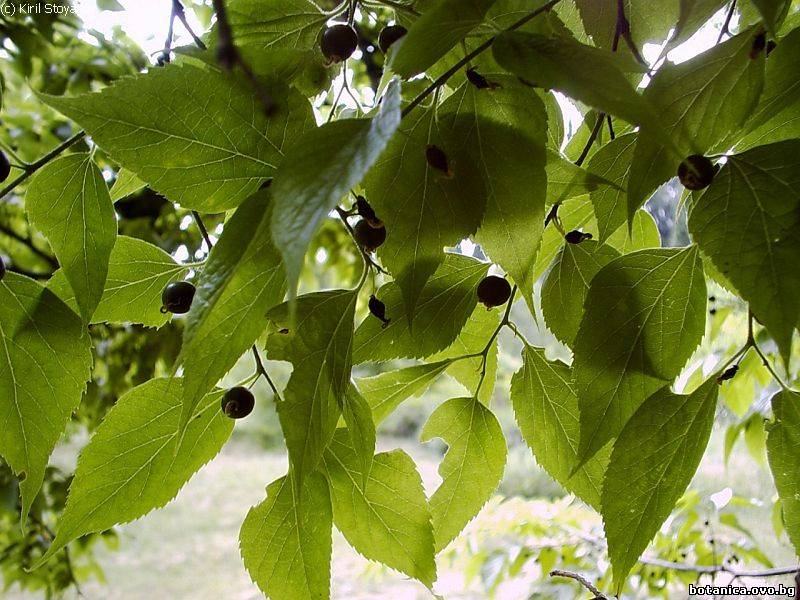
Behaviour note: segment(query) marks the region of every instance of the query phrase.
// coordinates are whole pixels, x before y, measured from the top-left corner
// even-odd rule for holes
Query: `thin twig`
[[[63,142],[58,146],[36,161],[27,166],[26,170],[0,191],[0,201],[4,198],[19,185],[25,181],[41,168],[75,144],[83,139],[86,135],[85,131],[80,131],[71,137]]]
[[[411,6],[392,0],[369,0],[373,3],[386,6],[402,12],[406,12],[413,15],[418,17],[422,14]]]
[[[497,36],[492,36],[468,54],[430,84],[427,88],[411,101],[411,102],[402,112],[402,117],[406,116],[432,93],[442,86],[455,74],[468,64],[475,58],[491,47]],[[523,26],[537,16],[548,11],[562,0],[550,0],[547,4],[531,12],[508,27],[502,33],[513,31]]]
[[[21,235],[5,224],[0,223],[0,232],[22,244],[28,248],[35,254],[47,262],[52,268],[57,269],[59,265],[58,261],[51,255],[36,246],[31,239]]]
[[[173,0],[173,11],[175,15],[192,38],[194,42],[200,49],[205,50],[207,49],[204,43],[195,33],[189,24],[185,14],[185,9],[180,0]]]
[[[276,106],[275,102],[243,58],[235,44],[231,27],[227,17],[227,12],[224,0],[212,0],[217,19],[218,39],[217,58],[221,66],[227,71],[232,71],[237,65],[245,76],[256,95],[259,99],[267,115],[271,115],[275,110]]]
[[[719,44],[724,36],[730,34],[729,26],[733,16],[736,6],[737,0],[732,0],[724,22],[717,39],[716,43]]]
[[[550,577],[559,577],[573,579],[579,583],[595,596],[596,599],[608,600],[608,597],[605,595],[597,588],[585,577],[581,574],[563,570],[555,569],[550,572]]]
[[[487,369],[488,355],[492,345],[498,336],[501,330],[510,323],[510,315],[518,288],[514,285],[506,305],[503,316],[500,322],[489,339],[482,352],[475,355],[482,357],[481,368],[481,375],[474,394],[477,398],[485,379]]]
[[[650,67],[640,53],[638,48],[634,42],[631,31],[630,24],[625,14],[624,4],[624,0],[617,0],[617,16],[616,20],[614,41],[612,47],[612,51],[616,51],[618,46],[620,37],[625,41],[629,49],[636,60],[645,67]]]
[[[580,155],[575,162],[575,165],[580,167],[586,159],[592,146],[597,138],[604,123],[606,115],[607,114],[602,112],[597,114],[596,122],[584,147]]]

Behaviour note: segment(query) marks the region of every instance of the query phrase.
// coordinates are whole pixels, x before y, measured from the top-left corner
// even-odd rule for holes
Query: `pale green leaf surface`
[[[478,165],[487,191],[486,211],[476,238],[487,255],[507,272],[518,286],[527,302],[532,306],[533,284],[532,272],[542,232],[547,184],[545,147],[547,136],[547,114],[538,94],[509,75],[489,75],[491,80],[502,87],[495,89],[479,89],[470,83],[463,84],[454,94],[455,98],[447,103],[448,111],[439,110],[439,121],[451,122],[455,143],[469,149],[473,164]]]
[[[427,9],[420,18],[416,20],[406,36],[396,44],[396,48],[392,48],[388,65],[391,70],[404,78],[408,78],[425,71],[451,50],[461,40],[483,21],[489,8],[494,4],[495,0],[438,0]]]
[[[531,33],[511,32],[502,34],[495,40],[493,47],[494,56],[498,63],[513,73],[538,86],[557,90],[596,109],[619,117],[633,124],[654,124],[657,119],[649,104],[636,91],[623,72],[640,72],[642,68],[632,61],[624,60],[608,51],[581,44],[568,38],[550,37]]]
[[[499,484],[504,472],[507,452],[505,439],[499,423],[493,413],[475,398],[459,398],[446,401],[435,410],[421,432],[421,440],[426,442],[438,436],[448,444],[448,451],[439,467],[439,472],[443,481],[430,500],[436,551],[443,550],[477,514],[494,492]]]
[[[541,290],[541,302],[542,312],[548,327],[558,339],[567,345],[572,346],[578,331],[583,314],[584,304],[592,279],[599,270],[621,254],[610,246],[591,240],[576,244],[565,243],[561,251],[554,260]]]
[[[800,254],[800,141],[791,140],[759,147],[730,157],[705,193],[694,202],[689,219],[689,231],[705,253],[722,274],[750,304],[751,310],[777,342],[784,360],[788,363],[793,332],[800,320],[800,271],[797,267]]]
[[[386,316],[392,320],[386,327],[372,315],[368,315],[355,332],[353,359],[355,364],[399,358],[424,358],[448,347],[458,336],[477,304],[476,286],[487,273],[489,265],[467,256],[447,253],[443,255],[444,261],[427,283],[420,296],[409,327],[409,316],[406,311],[401,293],[396,283],[390,282],[379,289],[375,295],[386,305]]]
[[[336,435],[324,456],[324,466],[330,487],[334,523],[357,552],[422,582],[430,588],[436,578],[436,571],[433,534],[430,514],[421,479],[411,458],[400,449],[376,455],[368,472],[363,472],[357,453],[349,442],[347,434],[342,432]]]
[[[370,405],[354,385],[350,385],[342,405],[342,414],[349,438],[349,443],[359,462],[359,471],[365,476],[364,483],[366,485],[366,477],[371,468],[376,446],[376,429]]]
[[[295,478],[302,482],[315,469],[334,434],[350,387],[354,318],[357,293],[350,290],[334,290],[303,295],[297,298],[295,318],[292,324],[288,302],[270,311],[269,317],[279,330],[288,329],[286,333],[279,332],[270,336],[267,342],[267,351],[270,359],[290,361],[294,367],[284,392],[284,398],[277,408]]]
[[[559,206],[558,214],[564,228],[568,231],[579,229],[588,230],[594,221],[593,209],[589,196],[584,194],[567,200]],[[534,270],[534,276],[538,279],[548,268],[560,250],[565,240],[563,235],[554,227],[549,226],[544,230]]]
[[[179,264],[168,254],[156,246],[142,240],[125,236],[118,236],[110,256],[108,273],[102,298],[92,318],[91,323],[136,323],[151,327],[160,327],[168,321],[169,316],[161,312],[161,294],[167,284],[180,278],[188,268]],[[48,282],[47,287],[77,312],[75,296],[62,270],[58,270]]]
[[[162,378],[148,381],[124,394],[107,414],[88,444],[81,452],[65,510],[60,518],[56,538],[44,559],[48,558],[69,542],[88,533],[106,530],[116,525],[132,521],[170,502],[194,473],[217,455],[233,431],[233,421],[225,416],[220,407],[221,390],[206,396],[198,406],[184,437],[180,440],[178,428],[181,406],[181,380]]]
[[[701,340],[705,329],[706,289],[701,260],[696,245],[685,248],[640,250],[613,260],[597,273],[591,283],[574,348],[574,371],[580,410],[581,436],[579,453],[582,460],[590,457],[621,432],[627,421],[648,397],[677,376]]]
[[[283,156],[283,144],[314,124],[310,104],[296,92],[274,94],[277,106],[273,115],[268,117],[248,86],[211,68],[201,68],[191,64],[173,65],[132,78],[123,79],[99,92],[75,97],[41,96],[45,102],[80,124],[111,157],[155,190],[184,207],[207,212],[217,212],[236,207],[274,173]]]
[[[123,168],[119,172],[110,192],[112,203],[136,193],[146,186],[145,182],[141,181],[133,172]]]
[[[678,20],[679,10],[678,0],[661,0],[654,2],[635,0],[623,0],[623,8],[630,25],[632,35],[639,48],[646,42],[662,42]],[[602,48],[611,49],[615,35],[617,16],[617,3],[593,0],[575,0],[586,31],[592,38],[595,44]],[[624,42],[620,42],[620,46],[624,47]]]
[[[602,495],[602,512],[616,587],[620,590],[626,577],[685,491],[694,475],[706,448],[714,421],[718,386],[712,378],[690,395],[682,396],[673,394],[667,385],[650,396],[628,422],[615,443],[606,475]]]
[[[26,195],[25,206],[33,226],[46,236],[75,295],[80,314],[85,322],[89,322],[103,294],[107,276],[109,259],[117,234],[117,225],[113,208],[106,184],[101,173],[88,154],[76,154],[59,158],[42,168],[32,179]]]
[[[363,182],[367,198],[380,218],[384,221],[387,231],[387,241],[377,250],[382,263],[391,273],[402,291],[406,316],[418,311],[424,287],[444,259],[443,248],[452,246],[476,231],[483,217],[487,196],[480,171],[473,163],[468,150],[449,140],[448,132],[437,125],[432,110],[413,113],[405,119],[387,148]],[[446,155],[453,173],[452,178],[427,164],[426,148],[429,144],[438,146]],[[448,101],[438,108],[440,112],[449,111]]]
[[[777,34],[780,24],[786,16],[792,3],[792,0],[751,0],[761,15],[767,28],[773,35]]]
[[[598,224],[599,241],[604,241],[623,225],[628,218],[626,186],[636,145],[637,137],[636,133],[629,133],[617,137],[598,149],[588,162],[587,170],[612,181],[620,187],[602,186],[590,192],[590,196]]]
[[[548,149],[546,170],[547,176],[547,204],[550,205],[609,186],[616,189],[615,185],[608,180],[574,164],[559,153]]]
[[[676,145],[676,150],[666,143],[661,131],[644,128],[639,134],[630,168],[628,187],[627,214],[630,219],[656,188],[676,175],[678,165],[686,156],[705,153],[727,137],[740,129],[755,108],[763,85],[764,69],[764,52],[760,52],[754,59],[750,57],[755,37],[753,30],[748,30],[681,64],[667,63],[660,68],[644,92],[644,96],[659,112],[661,124]]]
[[[322,222],[352,188],[358,184],[386,147],[400,123],[400,85],[393,80],[382,99],[378,114],[372,119],[348,119],[338,120],[308,131],[293,143],[277,172],[271,190],[276,201],[272,217],[272,235],[284,261],[289,281],[290,294],[294,295],[307,249]]]
[[[543,350],[527,346],[523,349],[523,365],[513,376],[511,384],[511,400],[516,420],[524,439],[536,458],[537,463],[562,485],[595,509],[599,510],[603,479],[611,452],[610,443],[582,466],[572,475],[572,471],[578,462],[579,424],[578,402],[573,383],[571,369],[563,363],[547,361]]]
[[[41,486],[50,454],[63,432],[72,412],[79,404],[91,372],[92,360],[89,336],[76,314],[51,292],[28,278],[12,273],[6,273],[0,286],[0,364],[0,454],[21,480],[22,514],[26,515]]]
[[[661,246],[661,240],[659,228],[653,217],[644,209],[639,209],[635,214],[630,225],[623,225],[607,238],[606,243],[615,248],[622,254],[627,254],[634,251],[649,248],[657,248]]]
[[[210,253],[197,283],[197,291],[184,329],[181,359],[184,369],[183,402],[181,425],[185,426],[199,401],[236,363],[240,356],[251,347],[268,324],[267,311],[284,299],[286,285],[286,277],[279,255],[270,233],[270,217],[273,205],[269,191],[260,191],[245,201],[226,224],[222,234]]]
[[[483,352],[489,339],[498,326],[505,307],[499,307],[489,310],[482,304],[478,304],[460,333],[448,348],[431,356],[426,360],[433,361],[451,359]],[[446,373],[460,383],[468,392],[473,394],[480,381],[483,363],[480,355],[467,359],[455,360],[447,369]],[[492,400],[498,367],[498,340],[496,337],[487,351],[484,381],[477,398],[488,406]]]
[[[800,479],[798,475],[800,471],[800,393],[784,391],[775,395],[771,400],[775,421],[769,426],[767,445],[769,463],[780,498],[786,530],[798,554],[800,554]]]
[[[372,377],[362,378],[357,381],[358,388],[371,408],[375,425],[379,424],[387,417],[405,400],[423,393],[433,382],[440,375],[452,364],[450,360],[444,360],[426,364],[416,365],[392,371],[388,371]]]
[[[325,478],[319,472],[308,475],[302,487],[294,481],[290,473],[267,486],[267,498],[260,504],[250,509],[240,531],[240,551],[245,567],[256,584],[271,600],[328,600],[330,596],[330,568],[332,545],[332,514],[330,494]]]

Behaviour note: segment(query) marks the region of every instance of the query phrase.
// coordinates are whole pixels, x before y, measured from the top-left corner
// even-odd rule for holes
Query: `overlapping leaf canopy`
[[[697,31],[724,2],[583,1],[443,0],[357,5],[380,21],[402,21],[410,30],[386,57],[374,104],[343,115],[314,99],[331,79],[316,44],[328,18],[346,19],[347,2],[327,13],[309,0],[229,0],[229,25],[251,77],[218,66],[212,52],[184,51],[171,63],[82,96],[39,98],[83,128],[118,171],[110,193],[93,154],[70,153],[45,165],[28,186],[24,201],[31,225],[48,239],[61,268],[45,286],[13,273],[0,282],[0,453],[20,478],[25,512],[37,494],[49,456],[91,376],[87,326],[105,322],[161,327],[160,290],[190,272],[198,291],[186,321],[182,352],[172,375],[136,386],[113,409],[81,455],[67,508],[48,557],[82,534],[127,522],[163,505],[223,446],[233,428],[218,408],[220,379],[254,346],[262,377],[261,357],[291,363],[292,377],[274,396],[290,460],[287,474],[267,487],[266,499],[247,514],[239,537],[244,564],[259,587],[273,599],[330,598],[331,529],[336,526],[357,551],[434,589],[437,557],[493,495],[506,467],[506,440],[492,409],[495,396],[510,400],[520,432],[543,469],[603,517],[618,590],[687,487],[705,449],[714,420],[718,372],[685,394],[671,390],[706,333],[707,279],[719,279],[745,302],[792,377],[792,340],[800,323],[800,92],[798,14],[788,2],[752,1],[760,19],[685,62],[640,63],[644,42],[664,42],[670,49]],[[202,264],[183,265],[147,241],[116,235],[112,202],[146,186],[199,215],[229,211],[216,244]],[[422,433],[423,440],[441,438],[448,447],[439,469],[443,481],[428,498],[411,457],[399,450],[375,453],[375,425],[446,373],[467,390],[436,408]],[[308,252],[334,216],[352,233],[352,198],[362,193],[386,228],[387,239],[378,249],[352,248],[361,277],[309,290],[302,276],[325,256]],[[708,154],[716,173],[709,187],[686,198],[690,244],[664,248],[645,203],[690,154]],[[773,399],[775,419],[766,444],[790,537],[800,545],[797,393],[788,388]],[[506,328],[523,340],[521,367],[508,388],[494,394],[499,333]],[[572,355],[572,365],[551,361],[527,341],[518,324],[526,315],[549,329]],[[489,272],[503,274],[514,286],[513,301],[489,311],[477,302],[476,287]],[[571,103],[587,120],[567,144],[561,109]],[[385,304],[387,324],[363,309],[370,294]],[[383,366],[379,375],[360,377],[353,370],[366,362]],[[275,102],[265,111],[261,85]],[[430,159],[434,145],[447,167]],[[206,37],[216,47],[219,26]]]

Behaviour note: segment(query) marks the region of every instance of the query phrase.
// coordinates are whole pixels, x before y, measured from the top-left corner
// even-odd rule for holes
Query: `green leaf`
[[[678,3],[673,0],[665,0],[655,3],[638,0],[624,0],[622,4],[625,11],[625,16],[629,22],[632,35],[639,48],[646,42],[662,42],[678,19]],[[607,49],[612,48],[615,35],[617,19],[617,2],[599,2],[595,0],[576,0],[580,15],[587,33],[592,36],[595,45]],[[620,41],[619,45],[624,47],[624,42]]]
[[[548,149],[546,170],[547,176],[547,204],[550,205],[597,190],[609,185],[613,186],[610,181],[576,165],[557,152]]]
[[[280,478],[267,487],[267,498],[260,504],[250,509],[240,531],[240,550],[245,566],[254,582],[271,600],[326,600],[330,598],[330,576],[332,517],[331,501],[327,483],[321,474],[313,473],[308,476],[301,488],[291,475]]]
[[[453,363],[449,360],[444,360],[427,364],[422,364],[383,373],[377,376],[359,379],[357,383],[358,388],[370,407],[376,425],[380,424],[384,419],[394,412],[399,405],[407,399],[422,394],[433,382],[440,375]]]
[[[376,429],[372,414],[371,406],[354,385],[350,385],[342,405],[342,414],[347,427],[349,442],[359,461],[359,469],[364,476],[363,484],[366,485],[366,478],[371,468],[376,446]]]
[[[758,413],[753,413],[746,421],[744,427],[744,440],[749,453],[754,460],[762,467],[766,467],[767,458],[766,455],[766,442],[767,436],[764,417]]]
[[[662,55],[666,55],[670,51],[689,39],[719,10],[728,3],[727,0],[680,0],[678,20],[667,44],[662,51]]]
[[[511,384],[511,399],[516,420],[523,437],[541,467],[569,491],[599,511],[603,479],[611,452],[610,443],[571,475],[573,469],[578,464],[579,420],[578,402],[573,383],[571,369],[562,363],[547,361],[543,350],[526,345],[523,351],[523,365],[513,376]]]
[[[644,92],[644,97],[659,111],[661,125],[676,145],[676,149],[666,144],[661,131],[644,128],[639,135],[630,168],[628,190],[627,210],[629,219],[658,186],[675,176],[679,164],[686,156],[705,153],[727,137],[739,130],[755,108],[763,85],[765,52],[759,52],[756,58],[750,58],[755,37],[751,29],[681,64],[667,63],[659,69]]]
[[[322,222],[352,188],[358,184],[386,147],[400,123],[400,85],[393,80],[381,102],[379,112],[373,119],[345,119],[332,122],[307,132],[292,145],[277,172],[272,188],[276,202],[272,218],[272,234],[284,260],[289,281],[290,294],[294,296],[307,249]]]
[[[439,110],[439,120],[451,123],[458,144],[469,150],[473,164],[478,165],[488,194],[485,214],[476,238],[486,253],[513,278],[528,303],[532,306],[533,286],[532,269],[538,249],[544,220],[545,197],[548,183],[545,170],[546,157],[545,153],[547,117],[544,106],[536,92],[508,75],[489,75],[490,80],[502,87],[495,89],[479,89],[470,83],[463,84],[454,94],[454,99],[446,104],[450,112]]]
[[[281,95],[279,88],[271,89],[278,106],[269,118],[254,100],[252,91],[247,85],[229,77],[212,68],[202,68],[189,63],[151,70],[148,74],[121,80],[100,92],[74,97],[40,96],[43,101],[80,124],[113,159],[170,200],[184,207],[206,212],[220,212],[237,206],[274,173],[283,156],[283,145],[314,124],[311,107],[297,92]]]
[[[606,240],[607,244],[615,248],[622,254],[627,254],[636,250],[661,247],[661,240],[658,226],[652,216],[644,209],[640,209],[635,214],[629,228],[627,225],[621,227]]]
[[[628,574],[687,488],[696,471],[708,443],[714,420],[718,387],[712,378],[690,395],[682,396],[672,394],[667,386],[650,396],[625,426],[614,446],[604,483],[602,495],[602,512],[616,587],[620,591]]]
[[[111,202],[115,202],[134,194],[142,189],[147,185],[142,181],[132,172],[123,168],[118,172],[117,177],[110,191]]]
[[[777,35],[780,25],[788,13],[793,0],[751,0],[761,15],[767,28],[773,36]]]
[[[446,349],[429,357],[428,360],[457,359],[466,355],[473,355],[483,352],[487,343],[498,326],[502,315],[502,308],[488,310],[482,305],[478,305],[453,343]],[[481,378],[483,364],[481,356],[473,356],[472,358],[455,360],[447,369],[447,374],[454,378],[470,393],[474,393]],[[484,381],[477,398],[488,407],[492,399],[498,367],[498,340],[496,337],[487,351]]]
[[[636,91],[623,72],[642,72],[642,67],[631,60],[624,60],[611,52],[584,45],[565,37],[549,37],[533,33],[510,32],[499,35],[493,45],[494,58],[499,64],[516,75],[540,87],[557,90],[598,110],[618,116],[634,125],[656,122],[656,116],[646,101]]]
[[[377,252],[383,264],[391,273],[402,291],[406,315],[412,315],[419,310],[420,296],[426,283],[446,257],[441,249],[454,245],[477,230],[483,216],[486,202],[486,194],[480,171],[473,162],[467,149],[451,141],[447,136],[449,132],[439,126],[432,110],[412,114],[403,120],[398,132],[364,181],[366,196],[387,229],[387,239]],[[427,164],[425,148],[429,145],[436,145],[444,152],[453,171],[452,178]],[[450,111],[449,99],[438,108],[440,113]]]
[[[280,257],[270,234],[270,221],[273,205],[268,191],[261,191],[246,200],[227,223],[219,240],[212,249],[201,273],[196,294],[184,330],[181,359],[184,369],[183,404],[181,427],[185,426],[199,401],[236,363],[240,356],[251,347],[268,324],[267,311],[285,298],[286,280]]]
[[[601,186],[589,193],[597,220],[599,238],[601,242],[606,240],[625,223],[628,217],[627,206],[627,194],[626,189],[637,139],[637,134],[629,133],[618,137],[601,147],[590,159],[586,168],[591,172],[610,180],[620,187]]]
[[[383,361],[395,358],[424,358],[448,347],[458,336],[477,304],[476,286],[488,271],[489,265],[466,256],[446,253],[442,264],[428,281],[420,296],[415,311],[409,315],[406,311],[400,291],[396,283],[392,282],[381,287],[376,295],[387,307],[386,314],[391,320],[386,328],[375,316],[368,315],[358,328],[355,335],[353,357],[355,364],[371,361]]]
[[[180,438],[178,428],[181,406],[181,379],[160,378],[151,380],[131,390],[122,396],[107,414],[88,444],[81,452],[65,509],[59,520],[58,534],[42,560],[46,560],[69,542],[89,533],[103,531],[119,524],[130,522],[170,502],[194,473],[217,455],[233,431],[233,423],[220,409],[221,391],[216,391],[206,396],[198,406],[184,437]]]
[[[443,481],[430,500],[436,551],[442,551],[477,514],[498,486],[503,475],[507,452],[505,439],[499,423],[493,413],[475,398],[458,398],[447,401],[436,409],[424,427],[420,437],[423,442],[438,437],[447,442],[449,449],[438,469]]]
[[[90,339],[79,318],[54,294],[30,279],[7,272],[0,284],[0,340],[3,346],[0,355],[0,420],[3,424],[0,440],[0,453],[19,478],[23,502],[22,515],[26,515],[41,486],[50,454],[64,430],[72,412],[79,404],[91,371],[92,361]]]
[[[188,267],[179,264],[168,254],[156,246],[139,239],[119,235],[110,256],[107,278],[102,298],[92,318],[91,323],[138,323],[150,327],[160,327],[168,321],[169,316],[161,312],[161,294],[167,284],[181,277]],[[74,293],[70,287],[63,270],[58,270],[48,282],[48,288],[59,296],[66,303],[77,311]]]
[[[295,478],[300,483],[315,469],[334,434],[350,387],[352,356],[354,313],[358,293],[350,290],[333,290],[304,295],[297,298],[294,325],[290,325],[289,304],[285,303],[270,311],[269,317],[279,331],[268,338],[267,349],[270,359],[290,361],[294,367],[284,393],[284,398],[277,408]]]
[[[582,195],[567,200],[560,204],[558,211],[559,218],[566,231],[581,229],[588,229],[594,218],[593,208],[588,195]],[[555,257],[561,249],[564,243],[564,235],[554,227],[547,227],[544,231],[533,275],[538,279],[548,269]]]
[[[405,37],[397,43],[397,47],[392,49],[388,65],[391,70],[404,78],[409,78],[422,72],[432,66],[475,28],[483,22],[487,12],[496,0],[436,0],[412,26]]]
[[[747,125],[750,130],[754,130],[780,117],[785,119],[790,116],[785,112],[797,113],[797,108],[800,101],[800,81],[797,77],[797,66],[800,61],[800,27],[786,35],[775,48],[766,62],[766,69],[764,89],[758,104]],[[791,106],[796,110],[787,111]]]
[[[421,479],[412,460],[405,452],[398,450],[377,454],[368,472],[363,472],[357,455],[344,432],[339,432],[334,438],[324,457],[324,465],[330,488],[334,522],[353,548],[370,560],[378,561],[431,587],[436,578],[433,536],[430,514]]]
[[[117,234],[117,224],[106,184],[100,171],[94,164],[89,154],[77,154],[59,158],[48,164],[35,175],[30,184],[26,195],[25,206],[33,226],[46,236],[75,295],[83,320],[88,323],[102,296],[107,276],[109,259]]]
[[[620,255],[615,249],[607,245],[589,240],[578,244],[565,243],[561,251],[555,258],[542,288],[541,295],[542,312],[548,327],[558,339],[567,345],[572,346],[578,331],[583,314],[584,304],[592,279],[600,269]]]
[[[696,245],[681,249],[648,249],[625,255],[607,264],[592,280],[584,307],[585,311],[574,346],[574,370],[580,409],[581,438],[579,456],[585,461],[621,432],[625,424],[647,397],[675,378],[700,342],[705,329],[706,291],[701,259]]]
[[[262,53],[288,48],[306,49],[315,46],[329,16],[310,0],[286,0],[265,3],[261,0],[231,0],[228,4],[228,19],[234,34],[234,40],[239,47],[254,46]]]
[[[796,268],[800,245],[800,140],[792,140],[758,147],[730,157],[705,193],[693,202],[688,224],[690,232],[703,251],[749,304],[757,319],[765,325],[776,342],[787,365],[790,358],[792,335],[800,320],[800,271]]]
[[[800,554],[800,480],[797,475],[800,471],[800,393],[784,391],[774,395],[771,401],[775,420],[769,427],[767,439],[767,447],[769,463],[781,501],[784,522],[786,530],[796,550]]]

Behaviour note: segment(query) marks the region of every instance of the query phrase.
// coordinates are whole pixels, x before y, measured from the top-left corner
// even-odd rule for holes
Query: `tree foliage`
[[[510,398],[520,433],[544,470],[603,518],[617,593],[686,490],[706,449],[721,393],[730,405],[750,355],[762,359],[779,386],[766,439],[766,446],[788,536],[800,552],[797,354],[792,345],[800,322],[800,14],[796,3],[771,1],[473,0],[314,2],[310,0],[214,0],[216,19],[195,47],[169,48],[149,67],[133,49],[125,65],[109,60],[106,73],[80,71],[69,81],[50,81],[32,60],[11,51],[13,69],[4,67],[2,152],[11,169],[0,199],[4,260],[0,275],[0,454],[19,484],[21,524],[26,527],[54,450],[75,410],[86,411],[100,385],[117,385],[103,397],[116,400],[81,453],[58,528],[37,567],[60,554],[70,541],[133,520],[169,502],[200,467],[219,453],[232,431],[217,385],[244,355],[253,354],[257,378],[269,381],[289,457],[289,468],[241,524],[240,547],[245,566],[262,591],[275,600],[330,597],[331,533],[334,525],[357,551],[434,589],[437,559],[491,498],[506,467],[506,440],[493,408],[499,334],[507,329],[521,342],[520,369],[500,393]],[[413,460],[402,450],[375,453],[377,423],[447,373],[468,391],[436,408],[422,431],[422,442],[438,437],[449,447],[438,469],[443,482],[427,497]],[[687,365],[715,327],[707,309],[708,289],[723,286],[748,306],[744,345],[692,374]],[[179,340],[148,366],[100,374],[91,365],[108,351],[98,336],[112,331],[122,347],[166,331]],[[688,214],[688,244],[662,240],[645,203],[676,175],[684,186],[673,219]],[[2,26],[9,48],[22,47],[20,28],[55,57],[88,50],[41,18]],[[572,362],[554,362],[522,336],[511,307],[548,327]],[[681,63],[667,55],[717,14],[726,21],[717,43]],[[335,20],[357,39],[357,55],[320,51],[321,34]],[[184,278],[194,285],[187,317],[167,314],[161,291]],[[368,30],[399,24],[408,32],[382,55]],[[192,263],[174,257],[195,223],[205,244]],[[492,302],[477,289],[490,272],[510,282],[500,302]],[[286,361],[293,371],[283,390],[270,378],[270,361]],[[566,106],[581,113],[584,124],[567,139],[561,114]],[[42,133],[12,105],[49,116],[52,127]],[[343,256],[347,266],[327,280],[308,275]],[[644,43],[662,43],[662,55],[647,64]],[[345,247],[328,243],[331,235],[350,236]],[[372,363],[383,371],[366,377],[360,366]]]

